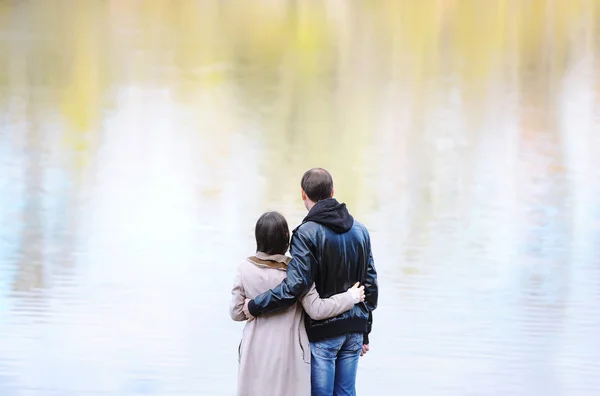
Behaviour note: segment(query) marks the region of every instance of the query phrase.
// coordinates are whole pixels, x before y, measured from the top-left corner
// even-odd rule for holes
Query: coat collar
[[[272,268],[274,269],[287,270],[287,266],[291,258],[287,256],[279,254],[271,255],[262,252],[258,252],[253,256],[248,258],[252,263],[260,267]]]

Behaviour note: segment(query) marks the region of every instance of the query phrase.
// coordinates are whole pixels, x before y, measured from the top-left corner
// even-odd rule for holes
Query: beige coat
[[[259,317],[245,325],[239,349],[238,396],[310,396],[310,348],[304,324],[304,310],[314,319],[323,319],[335,316],[348,310],[355,304],[349,291],[321,300],[314,285],[301,300],[301,304],[295,304],[287,309]],[[243,309],[246,297],[251,299],[264,292],[277,286],[286,276],[286,270],[289,257],[282,255],[269,256],[259,252],[255,255],[259,260],[246,259],[238,266],[232,293],[232,300],[229,313],[234,321],[246,321]]]

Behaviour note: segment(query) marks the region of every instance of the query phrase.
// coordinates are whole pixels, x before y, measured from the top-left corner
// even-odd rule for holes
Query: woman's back
[[[272,314],[262,316],[246,324],[239,349],[238,395],[251,396],[259,395],[270,396],[281,396],[310,395],[310,352],[308,339],[304,327],[302,306],[295,304],[286,309]],[[286,275],[286,265],[288,258],[282,255],[267,256],[259,254],[255,257],[247,259],[239,265],[236,281],[238,292],[244,294],[244,299],[237,299],[242,302],[247,298],[252,298],[280,284]],[[238,314],[243,315],[240,308],[232,307],[232,318],[240,320]]]

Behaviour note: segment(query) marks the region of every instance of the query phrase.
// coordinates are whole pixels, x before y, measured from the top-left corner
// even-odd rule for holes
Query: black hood
[[[320,224],[329,228],[336,233],[344,233],[348,231],[352,228],[354,221],[353,217],[349,213],[344,203],[339,203],[334,197],[317,202],[311,209],[306,217],[304,218],[303,223],[311,221]]]

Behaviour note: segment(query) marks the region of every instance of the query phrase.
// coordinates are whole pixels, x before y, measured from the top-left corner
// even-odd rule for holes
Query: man
[[[244,311],[249,319],[291,306],[306,293],[314,281],[321,297],[325,298],[345,291],[358,281],[365,286],[365,302],[355,305],[351,310],[328,320],[314,320],[306,317],[306,327],[311,346],[311,388],[313,396],[355,395],[355,384],[358,358],[369,350],[369,335],[372,324],[372,312],[377,306],[378,293],[377,276],[373,261],[369,234],[365,226],[352,218],[345,206],[333,198],[334,192],[332,176],[325,169],[315,168],[306,172],[301,180],[302,198],[309,213],[293,232],[290,248],[292,259],[288,266],[286,279],[278,286],[245,303]]]

